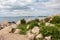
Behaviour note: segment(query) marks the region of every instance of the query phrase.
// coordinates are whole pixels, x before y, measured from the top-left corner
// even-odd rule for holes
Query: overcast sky
[[[60,0],[0,0],[0,16],[42,16],[55,14],[59,14],[60,12]]]

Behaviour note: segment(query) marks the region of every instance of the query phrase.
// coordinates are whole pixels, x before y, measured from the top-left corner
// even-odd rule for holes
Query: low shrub
[[[54,39],[58,40],[58,39],[60,35],[60,33],[58,29],[54,27],[44,26],[45,27],[40,27],[40,33],[41,33],[45,36],[52,36],[52,40],[56,40]]]
[[[25,24],[26,22],[23,18],[21,21],[21,24]]]
[[[26,34],[27,31],[26,26],[28,25],[24,24],[21,24],[17,26],[18,30],[19,28],[20,30],[19,34]]]
[[[60,16],[54,16],[50,22],[51,23],[55,24],[59,24],[60,22]]]
[[[33,21],[28,25],[30,25],[29,29],[31,29],[35,27],[33,26],[38,26],[39,28],[38,22],[34,21]]]
[[[33,21],[40,22],[39,19],[36,19]]]

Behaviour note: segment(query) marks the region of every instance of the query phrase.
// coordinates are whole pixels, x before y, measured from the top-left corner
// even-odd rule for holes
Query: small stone
[[[37,34],[39,33],[39,27],[35,27],[32,29],[32,33]]]
[[[17,25],[21,24],[20,20],[16,22]]]
[[[49,23],[45,23],[45,26],[49,26],[51,24]]]
[[[45,26],[56,26],[53,24],[49,23],[45,23]]]
[[[14,33],[19,33],[20,31],[20,29],[16,29]]]
[[[45,39],[47,40],[51,40],[51,36],[46,36]]]
[[[50,26],[56,26],[54,24],[50,24]]]
[[[16,28],[18,26],[16,24],[12,24],[11,26],[12,28]]]
[[[39,34],[35,37],[38,39],[39,38],[43,38],[43,35],[41,34]]]
[[[29,29],[30,25],[27,25],[27,29]]]
[[[33,20],[30,19],[27,19],[26,22],[27,23]]]
[[[40,25],[40,23],[37,24]]]

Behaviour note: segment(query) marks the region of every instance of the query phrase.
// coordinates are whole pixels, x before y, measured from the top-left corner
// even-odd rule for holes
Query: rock
[[[21,24],[21,21],[20,20],[16,22],[17,25]]]
[[[53,17],[50,17],[52,18],[48,21],[51,22],[49,21],[53,20]]]
[[[39,27],[35,27],[32,29],[32,33],[37,34],[39,33]]]
[[[51,36],[46,36],[45,39],[47,40],[51,40]]]
[[[1,27],[3,28],[7,27],[7,24],[1,24],[0,28]]]
[[[50,24],[50,26],[56,26],[54,24]]]
[[[11,26],[12,28],[16,28],[18,26],[16,24],[12,24]]]
[[[45,40],[47,39],[42,39]]]
[[[3,38],[5,40],[29,40],[25,35],[15,34],[14,33],[11,33],[4,35]]]
[[[4,38],[1,34],[0,36],[0,40],[4,40]]]
[[[2,24],[6,24],[5,25],[9,23],[7,22],[9,21],[6,20],[2,21]]]
[[[48,21],[52,18],[50,17],[47,17],[43,20],[46,22],[50,22]]]
[[[20,31],[20,29],[16,29],[14,33],[17,33],[17,35]]]
[[[10,27],[5,27],[5,28],[0,30],[0,35],[8,34],[10,31],[11,33],[12,27],[8,26]]]
[[[36,39],[43,38],[43,35],[42,34],[38,34],[36,37]]]
[[[49,23],[45,23],[45,26],[49,26],[51,24]]]
[[[53,24],[49,23],[45,23],[45,26],[56,26]]]
[[[33,20],[30,19],[27,19],[26,22],[27,23]]]
[[[28,39],[33,40],[35,36],[35,35],[31,33],[31,30],[27,31],[26,37],[27,35]]]
[[[27,25],[27,29],[29,29],[30,25]]]
[[[35,36],[35,35],[31,33],[27,33],[27,35],[28,39],[33,40]]]
[[[40,25],[40,23],[37,24]]]

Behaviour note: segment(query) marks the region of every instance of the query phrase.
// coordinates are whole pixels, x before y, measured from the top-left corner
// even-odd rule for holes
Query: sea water
[[[46,17],[43,17],[37,16],[38,17],[34,16],[20,16],[18,17],[0,17],[0,22],[6,20],[10,22],[13,21],[17,21],[23,19],[27,20],[28,19],[42,19]]]

